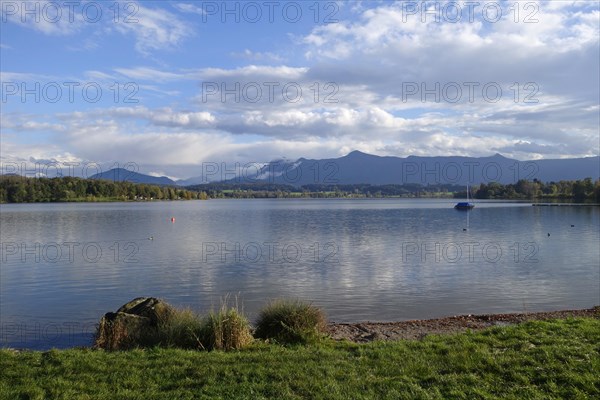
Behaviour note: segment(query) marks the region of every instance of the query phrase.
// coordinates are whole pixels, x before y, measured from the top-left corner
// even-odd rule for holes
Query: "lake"
[[[131,203],[13,204],[1,205],[0,346],[36,348],[65,347],[89,344],[89,336],[101,316],[137,296],[162,297],[175,306],[189,306],[202,313],[218,306],[225,295],[236,297],[251,320],[268,300],[281,297],[303,298],[323,308],[332,322],[409,320],[461,314],[537,311],[572,308],[585,308],[600,304],[600,207],[531,207],[531,203],[479,201],[471,212],[453,210],[454,199],[248,199],[226,200]]]

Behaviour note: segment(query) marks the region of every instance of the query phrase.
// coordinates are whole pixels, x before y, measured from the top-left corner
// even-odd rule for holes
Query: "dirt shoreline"
[[[328,323],[327,332],[334,340],[341,340],[345,339],[354,342],[361,343],[379,340],[394,340],[405,339],[420,340],[430,334],[450,334],[464,332],[468,330],[476,331],[496,326],[506,326],[534,320],[561,319],[572,317],[588,317],[600,319],[600,305],[589,309],[552,311],[544,312],[475,315],[464,315],[422,320],[413,320],[397,322],[371,322],[349,323]]]

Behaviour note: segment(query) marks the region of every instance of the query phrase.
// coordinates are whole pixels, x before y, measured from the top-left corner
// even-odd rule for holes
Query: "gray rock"
[[[160,322],[163,322],[168,320],[172,313],[173,309],[169,304],[159,299],[151,297],[138,297],[125,304],[118,309],[116,313],[124,313],[149,318],[152,324],[156,325]]]
[[[167,321],[173,311],[172,307],[165,302],[159,299],[153,298],[139,297],[123,305],[115,312],[106,313],[101,319],[99,323],[94,344],[94,348],[101,348],[107,350],[122,350],[137,347],[142,347],[154,345],[157,338],[157,327],[159,323]]]

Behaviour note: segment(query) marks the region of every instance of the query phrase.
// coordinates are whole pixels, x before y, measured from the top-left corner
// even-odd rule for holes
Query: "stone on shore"
[[[94,344],[94,348],[101,348],[107,350],[123,350],[131,348],[152,345],[152,342],[156,340],[157,328],[159,324],[168,320],[172,313],[173,309],[170,305],[159,299],[151,297],[139,297],[123,305],[115,312],[106,313],[101,319],[98,327]]]

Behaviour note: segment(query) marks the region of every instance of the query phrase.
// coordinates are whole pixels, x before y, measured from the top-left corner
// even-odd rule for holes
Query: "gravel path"
[[[425,320],[415,320],[395,322],[329,323],[327,330],[331,337],[337,340],[345,339],[355,342],[368,342],[376,340],[421,339],[429,334],[449,334],[463,332],[467,330],[480,330],[495,326],[505,326],[532,320],[558,319],[572,317],[587,317],[600,318],[600,305],[590,309],[527,313],[501,314],[469,315],[456,316]]]

